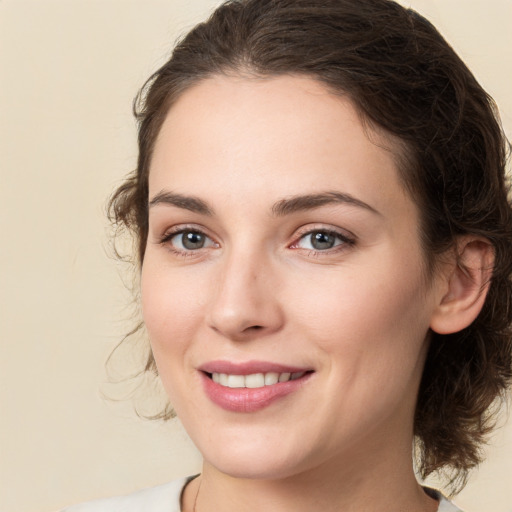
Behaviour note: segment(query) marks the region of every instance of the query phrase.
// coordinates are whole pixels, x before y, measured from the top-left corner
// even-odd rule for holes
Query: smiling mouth
[[[308,373],[312,373],[305,371],[291,373],[287,372],[280,373],[274,372],[262,373],[258,373],[243,375],[220,373],[215,372],[206,374],[208,377],[221,386],[229,388],[248,388],[253,389],[258,388],[262,388],[266,386],[272,386],[279,383],[284,383],[302,378]]]
[[[215,404],[225,410],[238,413],[254,413],[267,407],[279,400],[291,394],[299,393],[310,379],[315,370],[286,366],[265,362],[250,362],[237,364],[225,361],[216,361],[199,368],[206,396]]]

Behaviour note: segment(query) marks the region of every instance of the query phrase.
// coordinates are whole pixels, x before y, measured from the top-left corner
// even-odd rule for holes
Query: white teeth
[[[227,386],[231,388],[241,388],[245,387],[245,376],[241,375],[228,375],[227,378]]]
[[[285,373],[270,372],[265,374],[261,373],[258,373],[246,375],[237,375],[213,372],[212,374],[212,380],[222,386],[232,388],[258,388],[297,379],[305,375],[306,372]]]
[[[245,376],[245,387],[250,388],[257,388],[262,387],[265,385],[266,381],[265,377],[263,373],[259,373],[257,374],[253,374]]]
[[[272,385],[278,383],[279,379],[279,374],[277,373],[271,372],[266,374],[265,375],[264,384],[267,385]]]

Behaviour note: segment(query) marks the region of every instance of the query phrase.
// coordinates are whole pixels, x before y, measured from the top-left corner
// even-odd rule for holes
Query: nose
[[[246,252],[242,254],[233,254],[222,263],[215,281],[216,286],[207,316],[207,322],[209,327],[226,338],[235,341],[243,341],[265,336],[277,332],[283,327],[284,315],[278,295],[278,283],[269,261],[260,255]]]

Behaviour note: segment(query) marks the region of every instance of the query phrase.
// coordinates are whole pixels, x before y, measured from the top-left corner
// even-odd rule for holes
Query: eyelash
[[[197,256],[200,249],[206,249],[212,246],[219,246],[216,242],[201,229],[195,226],[178,226],[167,232],[159,239],[159,244],[167,247],[170,251],[176,255],[184,258]],[[316,249],[307,249],[307,256],[319,256],[330,255],[337,253],[355,245],[356,241],[355,237],[350,236],[334,229],[320,226],[299,233],[294,242],[287,247],[296,250],[300,250],[299,243],[307,237],[317,233],[331,237],[335,237],[340,243],[338,243],[332,247],[324,250]],[[211,241],[211,246],[194,249],[185,250],[176,248],[171,242],[172,239],[187,232],[200,235]]]
[[[191,233],[200,235],[213,242],[213,244],[219,246],[212,239],[211,237],[206,234],[203,230],[195,226],[178,226],[167,232],[159,239],[159,244],[165,246],[173,253],[178,256],[186,258],[187,257],[192,257],[196,256],[200,249],[204,249],[206,247],[202,247],[195,250],[194,249],[184,250],[176,248],[171,242],[173,238],[186,233]]]
[[[310,237],[316,233],[333,237],[340,242],[332,247],[323,250],[317,249],[308,249],[308,256],[326,256],[335,254],[355,245],[356,243],[356,238],[348,235],[332,228],[327,228],[323,226],[317,226],[319,227],[310,228],[303,232],[299,232],[295,242],[292,243],[289,247],[295,250],[300,250],[299,243],[304,240],[309,236]]]

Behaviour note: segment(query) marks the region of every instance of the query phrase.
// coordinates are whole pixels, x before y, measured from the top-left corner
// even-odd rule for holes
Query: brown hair
[[[139,157],[136,171],[115,193],[109,207],[114,224],[132,230],[138,245],[138,263],[143,262],[148,226],[148,174],[154,143],[168,110],[186,88],[214,74],[249,73],[259,76],[301,74],[315,78],[335,92],[350,96],[365,121],[400,140],[403,148],[399,166],[403,183],[418,203],[421,215],[423,248],[431,271],[438,255],[453,245],[458,235],[471,234],[488,239],[495,249],[495,263],[491,285],[482,312],[471,326],[453,335],[431,334],[431,343],[418,396],[414,428],[417,441],[419,469],[422,477],[441,469],[450,470],[451,484],[462,486],[469,470],[481,461],[480,447],[493,424],[492,406],[497,398],[502,398],[512,379],[512,255],[512,216],[505,173],[508,144],[499,123],[494,103],[458,56],[426,18],[389,0],[231,0],[220,6],[206,22],[197,26],[177,45],[169,61],[151,76],[135,100],[135,114],[139,124]],[[151,354],[145,370],[157,372]]]

